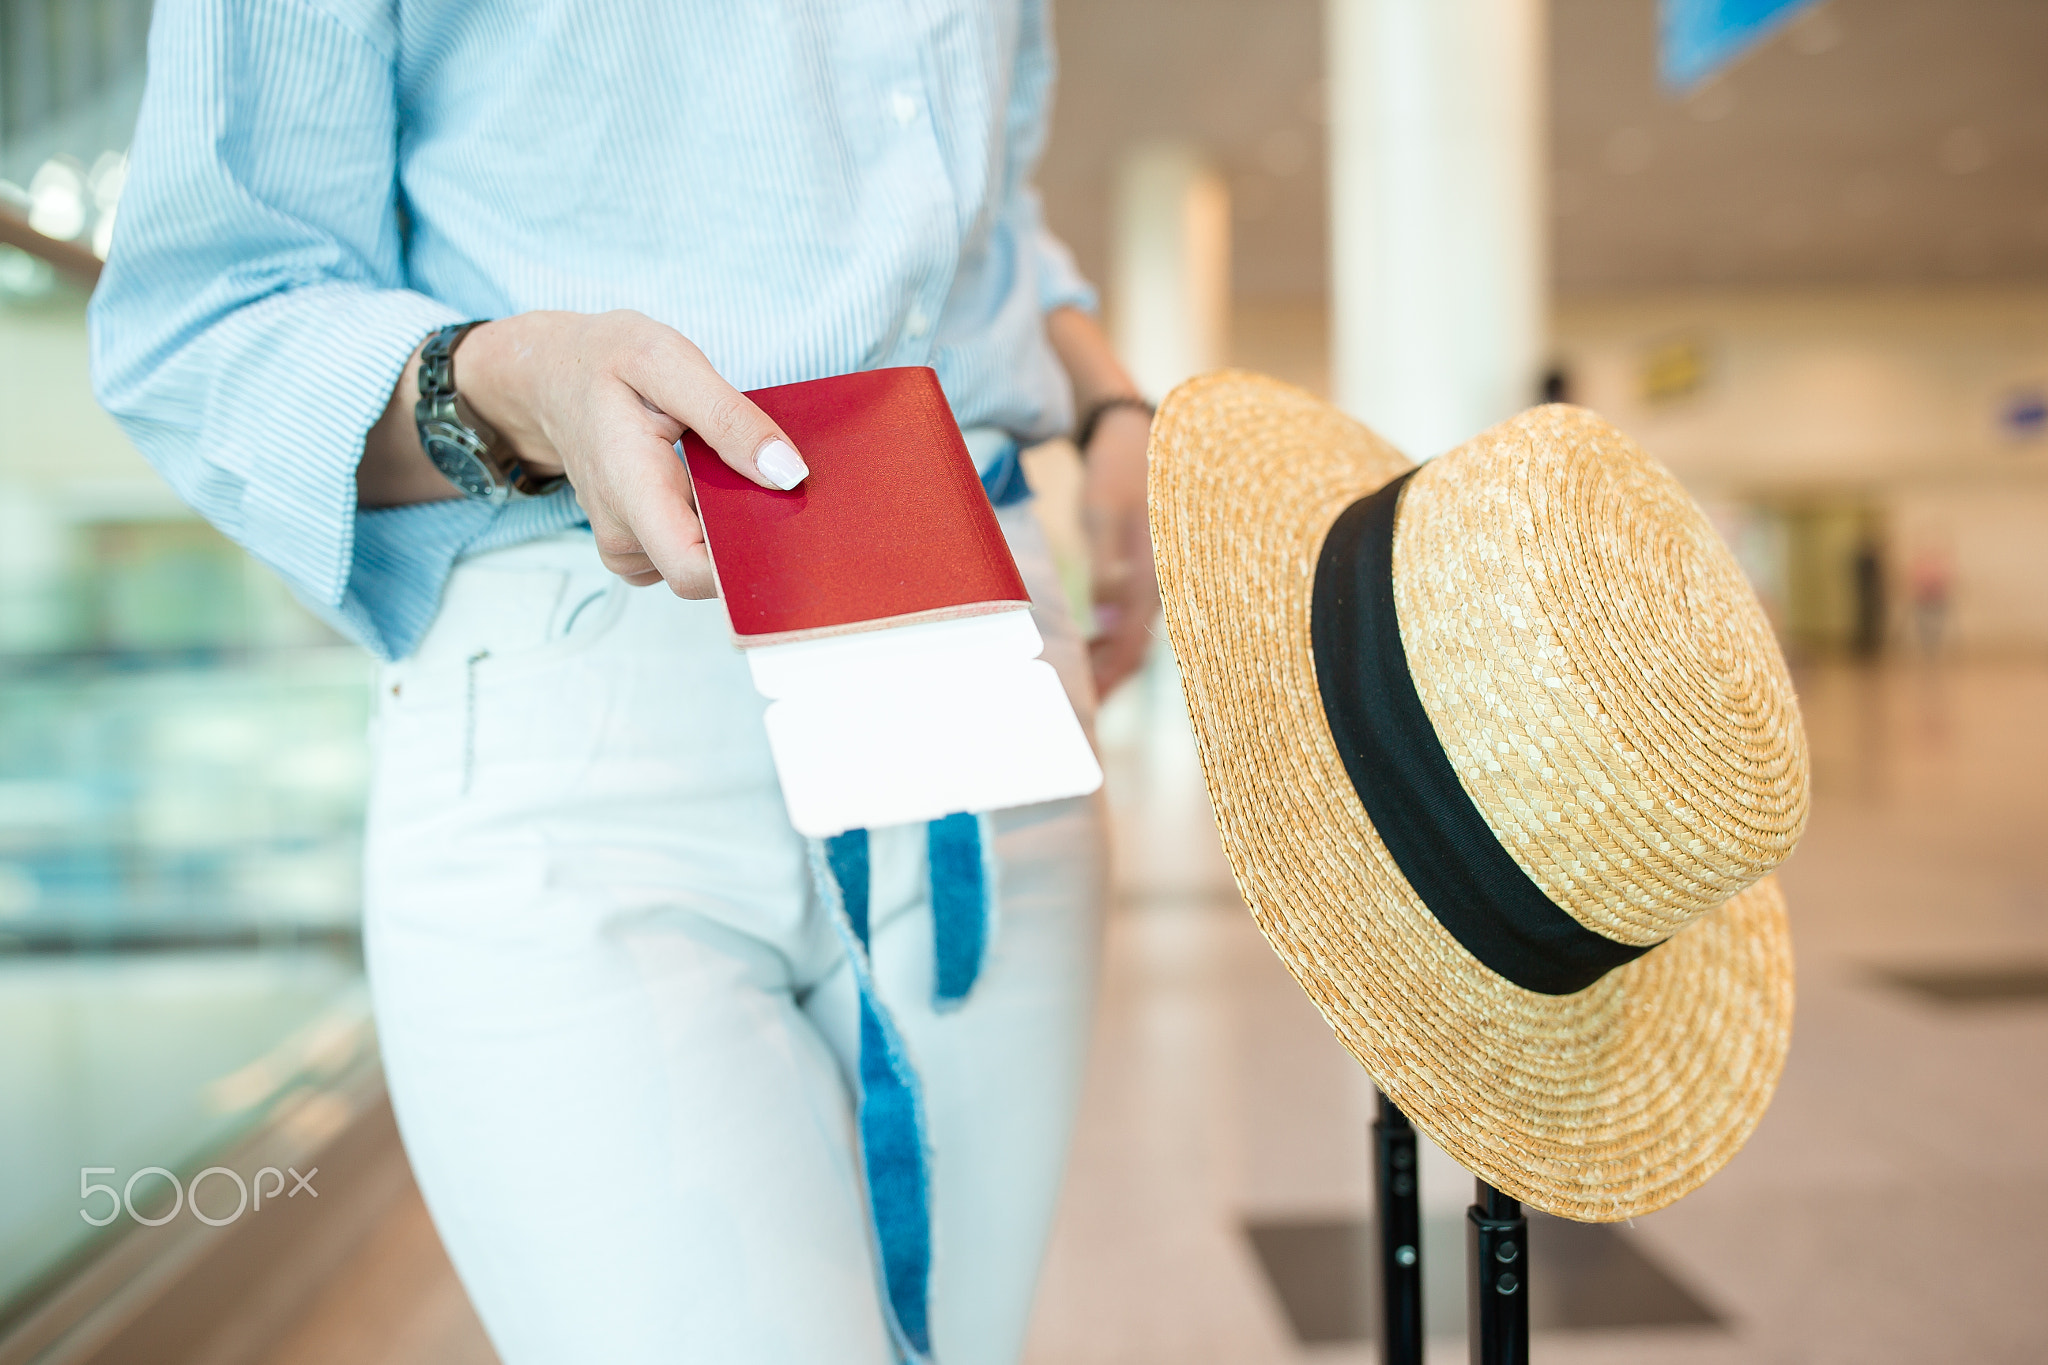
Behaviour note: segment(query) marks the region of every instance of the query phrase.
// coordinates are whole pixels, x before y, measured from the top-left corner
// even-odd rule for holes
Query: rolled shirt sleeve
[[[1095,287],[1084,277],[1067,245],[1044,224],[1035,192],[1026,192],[1030,200],[1034,231],[1030,239],[1038,280],[1040,309],[1047,314],[1059,307],[1073,307],[1093,315],[1099,313],[1099,296]]]
[[[1080,272],[1069,249],[1044,223],[1041,199],[1032,184],[1048,133],[1053,95],[1057,79],[1057,59],[1048,0],[1024,0],[1018,15],[1018,43],[1006,117],[1008,213],[1012,232],[1030,258],[1029,267],[1037,282],[1038,306],[1042,314],[1067,305],[1095,314],[1100,306],[1097,292]]]
[[[421,337],[459,316],[431,298],[406,288],[396,186],[398,130],[392,80],[393,38],[370,8],[359,21],[297,0],[161,0],[150,37],[151,76],[131,155],[131,170],[110,259],[89,311],[95,392],[145,456],[192,507],[285,579],[299,599],[385,658],[406,654],[431,615],[448,564],[495,519],[485,504],[455,503],[361,515],[369,534],[359,534],[355,475],[366,437]],[[386,571],[397,561],[441,567],[431,578]]]

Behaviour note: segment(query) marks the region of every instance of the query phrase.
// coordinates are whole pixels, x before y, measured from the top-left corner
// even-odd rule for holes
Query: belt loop
[[[993,508],[1002,508],[1027,500],[1032,496],[1032,491],[1025,476],[1017,443],[1012,438],[1003,450],[980,476],[986,494]]]

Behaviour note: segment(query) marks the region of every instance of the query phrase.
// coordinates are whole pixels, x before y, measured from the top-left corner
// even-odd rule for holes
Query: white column
[[[1156,400],[1185,378],[1220,367],[1227,362],[1230,282],[1229,195],[1223,176],[1196,150],[1182,143],[1141,147],[1127,154],[1120,165],[1116,189],[1110,311],[1116,350],[1143,392]]]
[[[1332,253],[1332,375],[1336,401],[1416,459],[1433,456],[1534,403],[1547,340],[1545,8],[1543,0],[1326,0]]]

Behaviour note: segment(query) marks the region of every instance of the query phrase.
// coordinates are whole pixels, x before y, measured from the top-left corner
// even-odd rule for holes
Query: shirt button
[[[889,107],[891,115],[899,126],[908,126],[916,120],[918,113],[918,101],[910,94],[903,91],[896,91],[889,98]]]
[[[915,338],[922,337],[929,331],[931,323],[927,315],[922,310],[913,310],[906,319],[906,330],[909,336]]]

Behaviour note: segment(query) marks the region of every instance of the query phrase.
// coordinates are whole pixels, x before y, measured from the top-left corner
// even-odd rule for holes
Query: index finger
[[[653,346],[633,351],[621,375],[645,399],[702,437],[729,467],[762,487],[791,491],[809,475],[809,469],[792,441],[759,407],[717,373],[700,349],[672,329],[662,328],[664,335]]]

